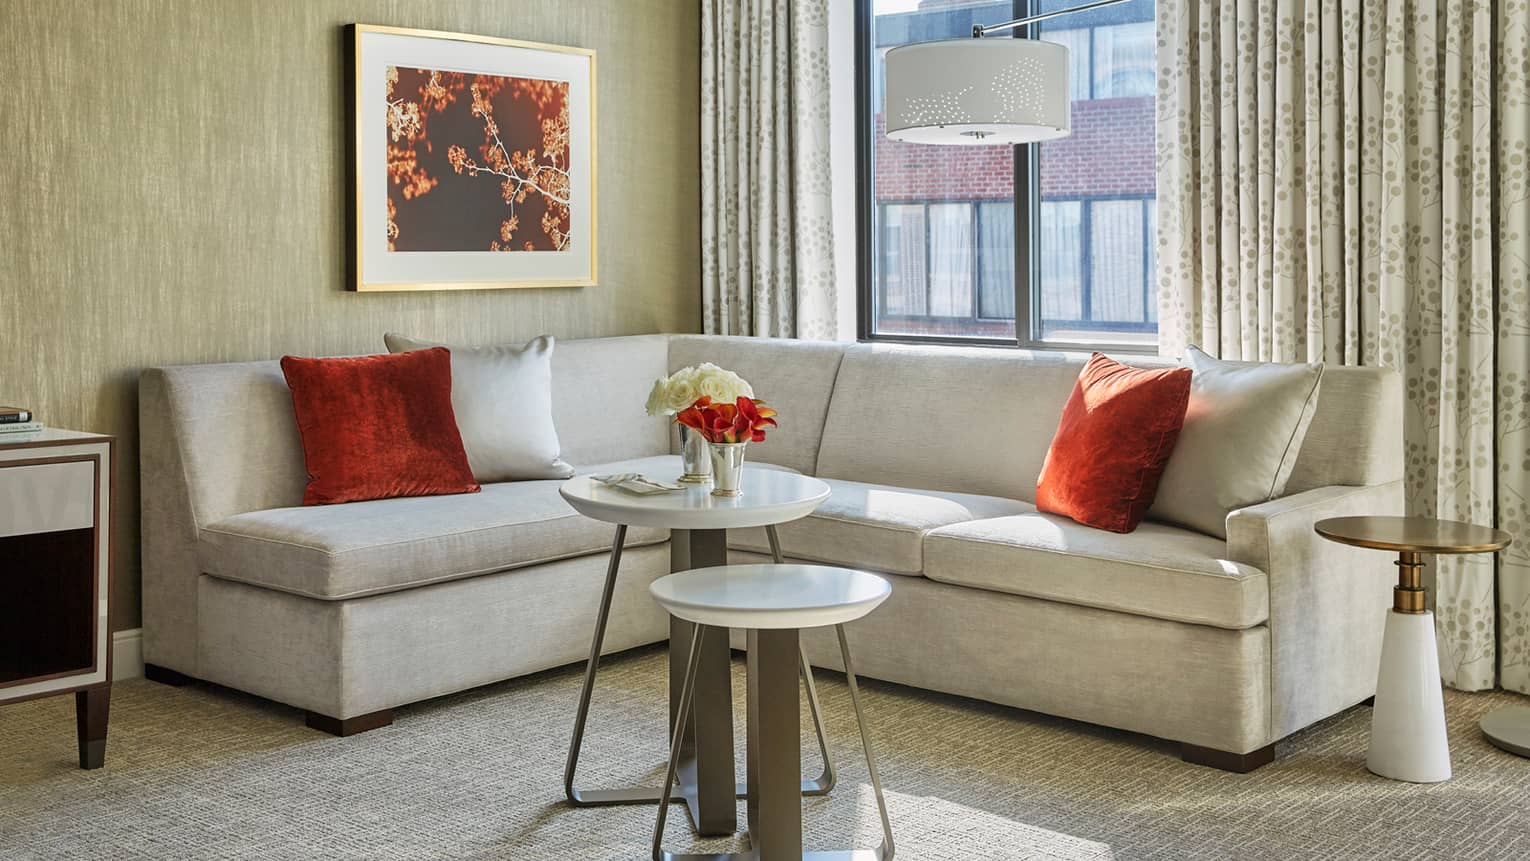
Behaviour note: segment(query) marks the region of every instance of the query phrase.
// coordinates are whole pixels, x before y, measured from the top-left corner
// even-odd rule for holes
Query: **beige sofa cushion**
[[[1078,377],[1080,364],[1057,356],[981,348],[938,348],[859,344],[847,351],[841,364],[827,418],[815,473],[821,477],[876,481],[895,486],[982,494],[1034,502],[1037,478],[1066,401]]]
[[[668,373],[669,338],[660,334],[579,340],[559,340],[552,356],[552,409],[563,460],[577,467],[664,454],[669,451],[670,420],[646,415],[645,401],[655,379]]]
[[[836,479],[822,479],[831,486],[831,496],[809,517],[777,526],[784,554],[793,558],[852,566],[885,573],[917,576],[925,569],[924,539],[929,530],[955,523],[1033,511],[1035,506],[1017,500],[972,494],[910,489]],[[765,529],[730,530],[730,545],[736,549],[769,553]]]
[[[1164,471],[1147,517],[1189,528],[1220,538],[1226,538],[1226,518],[1231,511],[1283,495],[1317,406],[1324,365],[1219,361],[1191,345],[1184,360],[1193,372],[1189,402],[1181,432]]]
[[[444,345],[450,353],[452,407],[472,474],[481,483],[524,480],[569,478],[574,468],[560,458],[561,450],[552,412],[551,365],[555,339],[546,334],[521,345],[466,347],[445,345],[386,332],[383,339],[390,352],[400,353]]]
[[[609,550],[615,526],[578,515],[557,493],[562,481],[544,480],[487,484],[479,494],[390,499],[335,505],[281,508],[238,514],[202,528],[197,551],[202,571],[214,576],[330,601],[392,591]],[[582,472],[645,472],[661,476],[673,471],[674,458],[656,457],[590,466]],[[666,541],[667,530],[634,527],[628,531],[627,547]]]
[[[1404,401],[1401,375],[1393,368],[1328,365],[1324,370],[1316,412],[1304,440],[1294,468],[1284,491],[1289,494],[1331,485],[1365,486],[1386,484],[1404,477],[1403,421]]]
[[[1256,568],[1227,560],[1225,541],[1173,526],[1147,522],[1128,535],[1093,529],[1053,515],[1034,513],[956,524],[931,531],[925,542],[925,577],[942,582],[1164,619],[1235,629],[1249,628],[1268,619],[1268,577]]]

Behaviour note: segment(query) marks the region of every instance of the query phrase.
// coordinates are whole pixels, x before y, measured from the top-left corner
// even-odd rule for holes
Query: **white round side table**
[[[656,601],[674,616],[695,624],[678,701],[682,722],[693,706],[702,649],[708,639],[722,639],[727,628],[746,629],[748,638],[747,727],[747,799],[750,847],[749,852],[703,856],[673,855],[662,848],[669,801],[660,800],[652,847],[654,861],[672,861],[704,857],[712,861],[799,861],[807,857],[891,861],[896,851],[844,626],[874,610],[892,593],[885,579],[863,571],[829,566],[792,564],[720,566],[674,574],[656,580],[649,588]],[[797,668],[801,628],[834,626],[884,834],[880,849],[805,853],[802,848],[801,769]],[[678,728],[666,772],[666,783],[674,782],[681,761]]]
[[[830,487],[816,478],[757,465],[744,467],[740,497],[713,497],[710,484],[694,484],[670,493],[639,495],[602,484],[588,475],[575,476],[561,485],[560,494],[569,505],[585,516],[617,525],[564,774],[565,796],[575,806],[653,803],[663,798],[686,801],[695,830],[702,835],[733,834],[737,829],[736,802],[748,789],[735,781],[732,711],[731,656],[726,629],[702,639],[692,711],[688,720],[677,722],[679,694],[686,666],[686,648],[698,628],[690,621],[672,615],[670,629],[670,725],[682,727],[677,745],[681,768],[679,786],[581,789],[573,784],[628,526],[671,529],[671,572],[727,564],[727,528],[766,527],[775,560],[782,560],[774,525],[806,517],[830,496]],[[798,657],[825,767],[820,778],[802,782],[800,792],[817,796],[831,791],[835,780],[809,664],[800,650]],[[673,457],[675,470],[680,470],[680,457]]]

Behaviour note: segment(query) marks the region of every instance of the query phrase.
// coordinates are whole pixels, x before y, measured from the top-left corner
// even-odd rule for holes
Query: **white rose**
[[[734,403],[740,397],[753,397],[753,391],[749,384],[735,373],[710,363],[705,363],[696,370],[695,390],[697,395],[711,397],[713,402],[726,403]]]
[[[714,403],[735,403],[739,397],[753,397],[752,387],[735,373],[711,363],[705,363],[698,367],[686,367],[656,381],[644,406],[649,415],[672,415],[689,408],[703,396],[710,397]]]
[[[684,368],[672,375],[669,379],[669,384],[665,394],[665,403],[667,411],[671,414],[677,413],[691,407],[699,397],[696,382],[696,370],[692,368]]]
[[[648,415],[653,416],[668,414],[667,399],[668,379],[660,378],[654,383],[645,405],[645,410]]]

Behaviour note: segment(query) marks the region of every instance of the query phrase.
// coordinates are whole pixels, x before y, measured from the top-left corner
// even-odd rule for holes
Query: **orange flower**
[[[710,443],[764,442],[766,432],[765,427],[777,427],[776,411],[764,405],[763,401],[740,396],[734,404],[723,403],[714,405],[710,397],[702,396],[690,407],[676,414],[676,421],[698,431]]]

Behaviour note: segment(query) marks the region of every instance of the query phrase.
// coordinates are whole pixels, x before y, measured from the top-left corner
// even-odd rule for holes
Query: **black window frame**
[[[878,202],[873,198],[874,108],[872,101],[876,73],[874,56],[874,0],[855,0],[854,14],[856,143],[856,249],[857,337],[860,341],[1014,348],[1037,351],[1083,352],[1096,350],[1119,354],[1157,354],[1158,337],[1152,343],[1090,340],[1066,341],[1041,339],[1040,305],[1031,286],[1039,281],[1039,256],[1030,253],[1039,241],[1040,166],[1039,144],[1014,145],[1015,298],[1015,338],[879,333],[875,331],[875,262]],[[1013,19],[1032,14],[1033,0],[1010,0]],[[1033,24],[1011,30],[1010,38],[1030,38]],[[1094,33],[1090,34],[1090,92],[1093,92]],[[981,290],[974,289],[974,318],[980,318]],[[1086,254],[1081,266],[1087,270],[1093,265]],[[1154,280],[1156,273],[1149,271],[1145,278]]]

